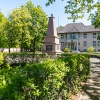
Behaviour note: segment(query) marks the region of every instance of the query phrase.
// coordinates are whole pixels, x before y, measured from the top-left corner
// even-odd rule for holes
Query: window
[[[70,48],[70,43],[68,43],[68,48]]]
[[[93,38],[96,38],[96,33],[93,33]]]
[[[46,45],[46,50],[52,50],[52,45]]]
[[[84,52],[86,52],[86,49],[84,49]]]
[[[64,47],[64,42],[61,42],[61,47]]]
[[[72,34],[70,34],[70,39],[76,39],[76,34],[74,33]]]
[[[66,40],[67,38],[67,33],[66,35]]]
[[[100,41],[98,41],[98,46],[100,46]]]
[[[87,41],[83,41],[83,46],[87,46]]]
[[[98,36],[100,36],[100,33],[98,33]]]
[[[87,34],[83,34],[85,39],[86,37],[87,39]]]
[[[98,33],[98,36],[97,38],[99,41],[100,37],[100,33]]]
[[[64,35],[61,35],[61,39],[64,39]]]
[[[78,34],[79,39],[80,38],[80,34]]]
[[[93,41],[93,46],[96,46],[96,41]]]

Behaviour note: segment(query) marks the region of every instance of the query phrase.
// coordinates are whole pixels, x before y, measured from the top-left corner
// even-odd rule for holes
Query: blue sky
[[[32,1],[35,6],[40,5],[45,12],[48,16],[48,17],[52,15],[50,14],[53,14],[56,20],[56,27],[60,26],[64,26],[69,23],[73,23],[73,21],[72,20],[68,20],[67,17],[69,15],[64,13],[65,9],[64,8],[66,4],[66,1],[68,0],[63,1],[59,0],[56,0],[56,2],[47,7],[46,8],[45,3],[48,1],[46,0],[32,0]],[[6,14],[8,14],[10,10],[12,10],[17,7],[19,7],[23,4],[24,4],[29,0],[0,0],[0,9],[2,13],[6,16],[8,15]],[[92,22],[87,20],[88,16],[88,14],[85,14],[85,17],[82,19],[77,20],[76,22],[81,22],[85,24],[86,25],[90,25],[91,23]]]

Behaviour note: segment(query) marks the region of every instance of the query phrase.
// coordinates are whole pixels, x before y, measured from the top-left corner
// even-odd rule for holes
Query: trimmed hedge
[[[2,68],[0,71],[0,100],[59,100],[59,99],[63,100],[67,100],[71,94],[74,94],[81,89],[80,84],[81,82],[86,80],[88,77],[90,70],[90,64],[89,57],[88,55],[74,54],[70,54],[66,55],[64,54],[59,58],[54,60],[54,59],[47,59],[37,63],[28,64],[22,67],[21,66],[17,66],[8,68]]]
[[[68,90],[70,91],[68,92],[72,91],[70,92],[75,93],[80,89],[80,84],[82,81],[86,81],[90,73],[90,56],[87,54],[63,54],[61,59],[63,59],[63,61],[67,64],[65,65],[69,68],[69,72],[66,73],[65,79],[66,83],[69,88]]]

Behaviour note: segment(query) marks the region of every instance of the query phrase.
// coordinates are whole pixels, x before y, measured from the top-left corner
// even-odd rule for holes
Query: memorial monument
[[[57,32],[56,27],[55,18],[54,18],[52,13],[50,18],[49,16],[48,28],[46,36],[44,40],[43,53],[52,54],[60,54],[61,52],[60,48],[59,37],[57,36]]]

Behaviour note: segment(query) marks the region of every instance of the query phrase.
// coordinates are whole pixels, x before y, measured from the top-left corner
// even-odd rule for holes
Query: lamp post
[[[77,52],[78,50],[78,40],[76,40],[77,44]]]

